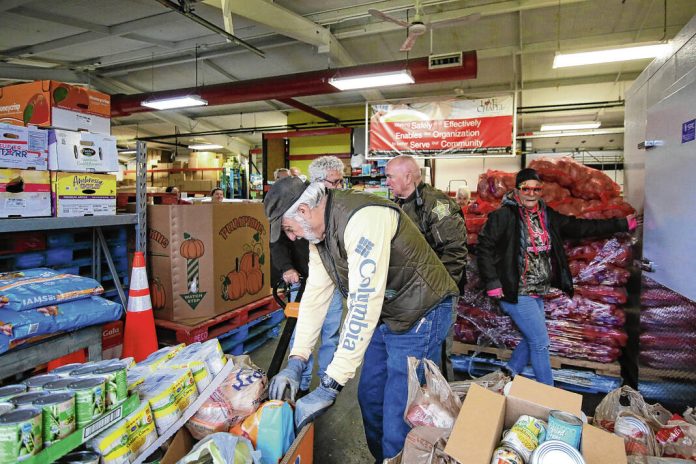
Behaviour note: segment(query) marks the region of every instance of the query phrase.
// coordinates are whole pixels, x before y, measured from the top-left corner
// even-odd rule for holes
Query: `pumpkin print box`
[[[155,318],[180,322],[193,325],[202,321],[268,296],[270,292],[269,226],[261,203],[251,202],[197,205],[149,205],[147,213],[148,227],[148,254],[150,269],[150,288]]]

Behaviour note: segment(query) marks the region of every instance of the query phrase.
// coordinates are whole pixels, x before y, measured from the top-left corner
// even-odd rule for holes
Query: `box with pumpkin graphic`
[[[238,203],[191,205],[149,205],[147,213],[148,227],[148,257],[150,285],[154,314],[156,318],[180,322],[193,325],[209,318],[235,309],[270,295],[269,226],[261,203],[246,202]]]
[[[45,127],[55,127],[71,130],[81,130],[110,135],[110,116],[111,112],[110,95],[82,87],[49,80],[12,85],[0,88],[0,123],[7,123],[15,125],[35,125]]]

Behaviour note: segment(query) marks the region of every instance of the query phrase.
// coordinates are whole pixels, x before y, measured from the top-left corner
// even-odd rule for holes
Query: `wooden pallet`
[[[696,382],[696,371],[690,371],[670,369],[657,369],[639,366],[639,380],[651,380],[649,381],[658,380],[684,380]]]
[[[226,333],[230,331],[279,309],[279,306],[271,295],[244,306],[198,323],[193,326],[165,320],[155,319],[156,326],[159,343],[164,345],[180,343],[190,344],[196,342],[202,342]]]
[[[557,369],[564,368],[578,368],[589,369],[600,375],[615,377],[621,377],[621,368],[619,362],[607,363],[603,363],[586,360],[574,359],[555,356],[550,356],[551,368]],[[472,355],[478,353],[485,353],[493,355],[498,359],[504,361],[509,360],[512,354],[511,350],[493,347],[485,347],[457,342],[453,342],[452,354]]]

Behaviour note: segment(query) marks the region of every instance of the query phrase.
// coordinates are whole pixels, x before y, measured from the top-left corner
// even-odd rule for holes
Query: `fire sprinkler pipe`
[[[429,57],[398,61],[308,72],[198,87],[129,95],[112,95],[111,104],[112,117],[126,116],[134,113],[154,111],[150,108],[141,106],[141,102],[147,99],[158,99],[195,94],[208,101],[209,106],[241,103],[274,99],[279,100],[314,95],[336,93],[341,91],[328,83],[331,77],[342,77],[398,71],[408,68],[417,84],[426,84],[456,80],[474,79],[477,75],[477,59],[475,51],[463,52],[463,60],[461,66],[429,70]]]

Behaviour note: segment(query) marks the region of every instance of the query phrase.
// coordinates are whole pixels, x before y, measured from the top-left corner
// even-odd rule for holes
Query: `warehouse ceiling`
[[[696,0],[422,0],[423,12],[431,27],[408,54],[398,51],[407,34],[404,28],[369,15],[368,9],[374,8],[406,21],[414,17],[414,0],[367,1],[335,0],[213,0],[187,2],[193,13],[239,39],[236,43],[164,5],[178,4],[180,0],[0,0],[0,85],[35,79],[52,79],[86,84],[111,94],[129,94],[209,85],[356,65],[415,58],[462,50],[477,50],[479,72],[476,79],[388,88],[367,92],[346,92],[296,98],[302,103],[331,113],[336,106],[362,104],[367,99],[384,98],[389,99],[438,95],[482,95],[516,90],[519,106],[527,110],[518,116],[518,132],[537,131],[543,122],[600,120],[603,128],[622,127],[624,92],[650,60],[559,69],[551,69],[555,53],[669,40],[696,14]],[[123,140],[157,135],[281,125],[294,108],[271,98],[262,101],[175,111],[140,113],[113,119],[113,133]],[[260,133],[246,133],[233,136],[203,137],[239,152],[260,142]],[[581,143],[582,137],[569,143],[573,145],[620,147],[623,139],[620,131]],[[568,144],[559,139],[538,139],[533,145],[551,148]],[[587,104],[584,109],[566,110],[562,105]],[[467,17],[478,20],[458,23],[454,20]],[[260,57],[253,49],[261,50],[265,57]]]

